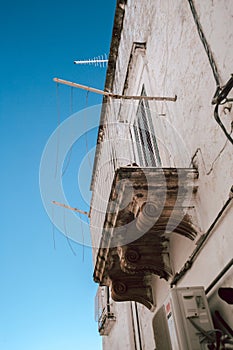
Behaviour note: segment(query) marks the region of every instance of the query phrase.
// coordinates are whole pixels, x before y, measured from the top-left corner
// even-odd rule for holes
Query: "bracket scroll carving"
[[[141,303],[149,309],[153,308],[154,304],[152,292],[152,289],[150,285],[143,275],[137,276],[129,275],[125,274],[124,276],[122,275],[120,279],[116,280],[112,280],[111,289],[111,295],[113,300],[118,302],[123,301],[133,301]]]

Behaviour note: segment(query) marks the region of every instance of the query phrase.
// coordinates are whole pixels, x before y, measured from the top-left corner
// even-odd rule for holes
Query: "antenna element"
[[[108,60],[106,54],[103,56],[104,55],[96,57],[95,57],[91,59],[85,60],[78,60],[74,61],[74,64],[83,65],[93,65],[103,67],[104,67],[106,63],[107,65]]]

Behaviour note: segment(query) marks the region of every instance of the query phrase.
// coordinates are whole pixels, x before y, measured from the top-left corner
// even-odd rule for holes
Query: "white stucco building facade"
[[[103,338],[103,349],[125,349],[148,350],[156,349],[154,317],[174,287],[185,287],[202,286],[205,290],[215,328],[220,328],[230,336],[219,317],[232,329],[233,325],[233,307],[228,299],[224,301],[219,295],[219,288],[228,288],[229,293],[233,287],[232,255],[233,249],[233,210],[231,200],[233,193],[233,143],[232,139],[233,117],[231,81],[233,62],[233,2],[228,0],[179,0],[175,1],[169,0],[118,0],[117,5],[105,89],[116,95],[133,96],[130,100],[119,96],[104,98],[91,188],[93,192],[91,207],[91,227],[94,250],[93,255],[95,267],[94,278],[102,287],[98,300],[104,300],[106,315],[102,314],[104,306],[99,302],[100,327]],[[153,97],[169,97],[159,101]],[[155,221],[149,222],[153,212]],[[228,81],[229,89],[223,90]]]

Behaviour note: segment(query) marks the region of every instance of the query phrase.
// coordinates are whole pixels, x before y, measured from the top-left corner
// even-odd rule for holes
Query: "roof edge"
[[[108,61],[108,66],[106,75],[105,84],[104,90],[112,93],[115,76],[116,67],[116,63],[118,55],[118,51],[120,43],[121,38],[121,34],[123,26],[125,10],[125,5],[127,4],[127,0],[117,0],[114,20],[110,50]],[[108,96],[104,96],[102,102],[102,107],[101,111],[99,127],[97,139],[97,143],[95,155],[91,182],[90,189],[93,190],[94,178],[98,161],[98,156],[100,151],[99,149],[99,145],[101,142],[103,127],[105,119],[105,111],[104,104],[108,100]]]

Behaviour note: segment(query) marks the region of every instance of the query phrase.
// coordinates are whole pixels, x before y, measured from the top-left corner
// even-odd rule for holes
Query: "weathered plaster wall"
[[[155,130],[159,134],[163,166],[190,167],[192,159],[199,172],[198,189],[195,200],[201,229],[204,234],[228,198],[230,188],[233,184],[233,148],[214,119],[211,101],[216,89],[215,82],[208,60],[196,28],[189,5],[187,0],[128,0],[125,12],[125,16],[118,55],[114,84],[114,92],[119,94],[123,92],[132,47],[134,42],[146,42],[146,53],[139,63],[140,69],[140,78],[138,74],[138,69],[134,69],[128,79],[128,87],[124,94],[139,94],[144,83],[148,95],[169,96],[177,95],[177,102],[151,102],[150,107],[152,111]],[[194,3],[205,35],[213,53],[219,72],[222,86],[229,79],[232,72],[233,62],[233,2],[228,0],[196,0]],[[233,218],[231,206],[216,227],[191,269],[180,282],[179,286],[202,285],[206,288],[232,257],[233,237]],[[119,304],[119,316],[112,334],[104,339],[104,349],[134,349],[133,345],[128,345],[129,338],[126,343],[120,333],[125,331],[126,325],[124,321],[128,316],[128,311]],[[171,249],[175,272],[179,270],[195,247],[195,243],[178,237],[172,238]],[[143,343],[143,349],[152,350],[153,337],[150,322],[153,314],[141,307],[141,323]],[[156,300],[158,307],[165,299],[170,285],[155,277],[153,286]],[[220,111],[220,116],[229,133],[233,120],[233,107],[230,112],[222,107]],[[232,310],[225,311],[227,319],[232,321]],[[232,276],[226,282],[232,286]],[[104,191],[109,194],[110,188],[106,187]]]
[[[135,340],[134,339],[134,331],[132,323],[132,316],[130,304],[129,302],[124,302],[122,303],[115,303],[114,308],[114,313],[116,317],[116,321],[111,330],[110,334],[107,336],[103,336],[103,349],[107,349],[122,350],[122,349],[129,350],[134,349]]]

